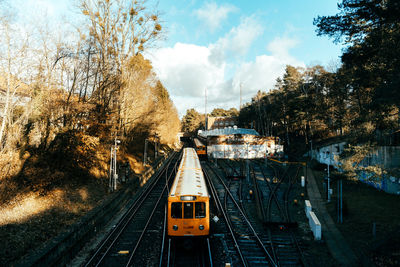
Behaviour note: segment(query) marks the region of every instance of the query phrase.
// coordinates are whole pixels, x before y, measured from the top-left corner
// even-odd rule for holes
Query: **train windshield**
[[[206,217],[206,207],[204,202],[196,202],[195,205],[195,218],[202,218]]]
[[[185,219],[189,218],[193,218],[193,202],[185,202],[184,205],[184,217]]]
[[[182,203],[180,202],[174,202],[172,203],[171,204],[171,217],[174,218],[182,218]]]

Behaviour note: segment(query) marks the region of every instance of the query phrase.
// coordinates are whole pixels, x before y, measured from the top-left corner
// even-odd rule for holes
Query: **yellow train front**
[[[171,188],[168,200],[168,235],[176,237],[203,236],[209,235],[210,227],[209,197],[204,177],[198,157],[195,150],[192,148],[185,148],[183,154],[176,177]]]

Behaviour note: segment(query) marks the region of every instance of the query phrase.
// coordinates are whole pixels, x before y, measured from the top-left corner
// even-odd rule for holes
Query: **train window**
[[[182,218],[182,203],[180,202],[174,202],[172,203],[171,204],[171,217],[174,218]]]
[[[196,202],[195,205],[195,218],[202,218],[206,217],[206,212],[205,205],[207,205],[203,202]]]
[[[184,217],[185,219],[189,218],[193,218],[193,202],[184,202]]]

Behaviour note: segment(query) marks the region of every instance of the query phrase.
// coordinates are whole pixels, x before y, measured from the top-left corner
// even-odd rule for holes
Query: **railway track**
[[[263,201],[258,201],[263,211],[265,222],[268,228],[268,234],[271,241],[271,246],[273,250],[273,254],[279,266],[304,266],[304,259],[301,248],[298,243],[296,236],[291,227],[297,224],[291,220],[289,206],[291,189],[295,181],[298,174],[299,169],[298,167],[295,174],[290,174],[287,170],[283,173],[275,169],[267,168],[262,164],[252,164],[251,168],[253,176],[253,182]]]
[[[223,217],[223,220],[220,220],[219,224],[221,229],[224,230],[220,232],[226,237],[229,237],[224,239],[225,251],[228,255],[227,257],[232,266],[248,266],[239,246],[238,243],[235,232],[234,232],[232,227],[229,226],[229,222],[227,214],[224,210],[224,208],[219,198],[219,194],[223,194],[224,190],[222,184],[218,183],[213,183],[212,178],[212,172],[211,168],[209,164],[204,164],[203,169],[206,179],[209,185],[210,192],[215,202],[216,207],[218,210],[218,214]]]
[[[174,178],[180,154],[175,153],[168,161],[165,165],[163,169],[158,171],[155,178],[136,199],[130,206],[128,210],[103,241],[99,245],[85,265],[86,266],[147,266],[159,261],[160,251],[163,244],[162,235],[158,234],[162,232],[165,213],[164,208],[166,201],[168,185]],[[160,248],[154,251],[154,246]],[[150,240],[151,246],[149,244]]]
[[[239,203],[242,203],[241,190],[242,179],[232,180],[226,183],[225,183],[223,178],[209,165],[205,165],[206,176],[209,177],[213,172],[214,177],[219,181],[212,186],[216,196],[216,200],[222,211],[228,231],[228,235],[230,234],[231,238],[230,242],[227,242],[230,253],[236,252],[236,255],[232,255],[232,264],[236,266],[277,266],[277,265],[269,250],[268,252],[269,241],[266,236],[260,235],[253,226],[254,222],[252,223],[247,217]]]
[[[168,267],[173,266],[175,267],[184,266],[213,267],[212,255],[211,251],[209,238],[203,238],[196,240],[188,240],[181,242],[183,240],[177,240],[169,238],[166,248],[167,248],[166,258],[165,262],[161,262],[160,266],[166,266]]]

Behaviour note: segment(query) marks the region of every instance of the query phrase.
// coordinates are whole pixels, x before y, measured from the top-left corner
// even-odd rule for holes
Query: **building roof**
[[[243,134],[260,136],[258,132],[256,130],[252,129],[241,128],[233,127],[227,127],[229,128],[220,129],[216,129],[205,131],[199,131],[198,135],[205,138],[208,136],[214,136],[227,135],[240,134],[245,135]]]
[[[206,185],[198,156],[193,148],[184,148],[183,154],[181,162],[176,176],[170,192],[170,196],[181,196],[186,195],[197,196],[201,196],[208,197],[208,193]]]

